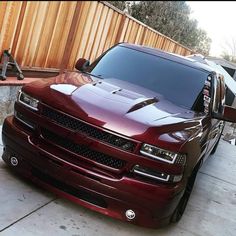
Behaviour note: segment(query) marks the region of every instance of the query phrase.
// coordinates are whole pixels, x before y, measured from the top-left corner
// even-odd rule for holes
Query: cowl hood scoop
[[[143,101],[138,103],[131,107],[127,113],[129,113],[135,111],[144,107],[148,105],[154,104],[158,102],[158,99],[156,98],[151,98],[147,99]]]
[[[142,94],[134,92],[129,90],[123,89],[121,87],[106,83],[102,81],[99,81],[92,84],[95,86],[111,94],[117,95],[126,99],[127,99],[127,103],[129,100],[129,104],[131,104],[131,106],[127,112],[125,113],[129,113],[135,111],[144,107],[148,105],[154,104],[158,102],[158,100],[156,97],[152,98],[148,98]]]

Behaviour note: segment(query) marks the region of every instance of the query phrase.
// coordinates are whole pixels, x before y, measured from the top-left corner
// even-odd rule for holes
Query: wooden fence
[[[119,42],[127,42],[149,46],[176,53],[182,55],[190,55],[192,51],[140,22],[115,8],[106,2],[90,1],[50,1],[46,2],[22,1],[0,1],[0,54],[5,49],[9,49],[21,66],[33,68],[65,68],[72,69],[77,59],[83,57],[92,61],[99,55],[110,47]]]

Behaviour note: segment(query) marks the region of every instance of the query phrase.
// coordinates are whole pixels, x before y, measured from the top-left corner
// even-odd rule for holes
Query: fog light
[[[184,175],[177,175],[173,176],[173,182],[177,182],[181,181],[181,180],[183,176]]]
[[[127,218],[127,219],[132,220],[135,218],[135,212],[133,210],[129,209],[130,210],[127,210],[125,214]]]
[[[19,162],[17,158],[13,156],[10,158],[10,161],[11,165],[15,167],[16,166],[17,166]]]

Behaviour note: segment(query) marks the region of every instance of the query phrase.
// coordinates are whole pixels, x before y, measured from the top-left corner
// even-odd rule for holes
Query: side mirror
[[[83,58],[79,58],[81,59],[78,59],[75,65],[75,68],[80,71],[84,71],[90,64],[90,61]]]
[[[222,115],[216,114],[215,113],[214,118],[230,122],[235,123],[236,123],[236,109],[232,107],[228,106],[224,106],[224,113],[223,111]]]

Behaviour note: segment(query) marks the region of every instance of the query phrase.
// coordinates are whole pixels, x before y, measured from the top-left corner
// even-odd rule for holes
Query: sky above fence
[[[209,36],[212,40],[211,50],[210,51],[210,55],[215,56],[220,56],[224,50],[227,50],[227,42],[232,43],[232,39],[236,39],[236,32],[235,28],[236,16],[235,11],[236,13],[236,2],[234,1],[187,1],[187,4],[191,7],[192,11],[191,16],[199,21],[199,25],[202,29],[206,30]]]

